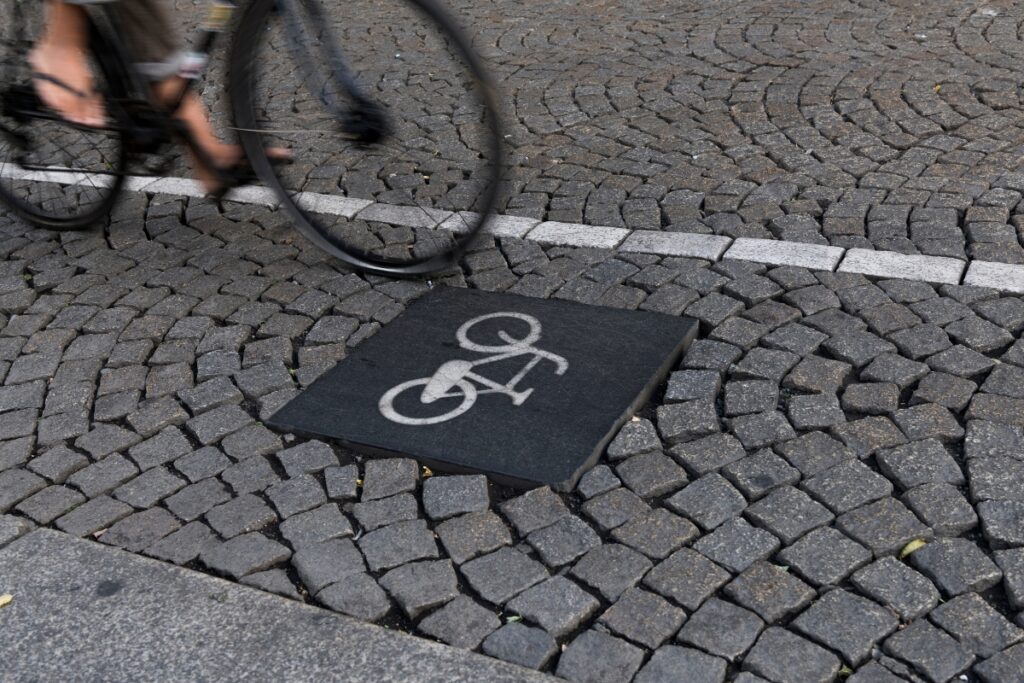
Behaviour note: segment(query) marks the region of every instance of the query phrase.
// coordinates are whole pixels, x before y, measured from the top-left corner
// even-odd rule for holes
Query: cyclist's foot
[[[107,123],[101,98],[93,90],[93,77],[83,53],[76,48],[68,48],[41,43],[29,54],[29,62],[34,72],[33,81],[37,95],[44,106],[70,122],[89,127],[102,127]],[[59,78],[53,74],[60,74]]]
[[[230,145],[221,143],[214,149],[203,149],[215,167],[210,168],[193,153],[193,159],[197,176],[209,196],[219,198],[230,188],[245,181],[252,175],[252,171],[241,147],[237,145]],[[266,149],[267,156],[273,164],[288,163],[294,160],[291,151],[285,148],[274,147]],[[229,176],[229,183],[223,180],[224,175]]]

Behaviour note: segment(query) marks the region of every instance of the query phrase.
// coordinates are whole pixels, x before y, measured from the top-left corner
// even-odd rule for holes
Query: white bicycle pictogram
[[[475,361],[451,360],[441,365],[432,376],[410,380],[391,388],[381,398],[378,405],[381,415],[394,422],[406,425],[428,425],[446,422],[463,414],[473,407],[479,395],[497,393],[510,397],[514,406],[521,406],[530,396],[535,389],[517,390],[518,383],[543,360],[551,361],[555,366],[554,373],[561,376],[569,369],[568,361],[561,356],[535,347],[541,336],[541,324],[534,316],[513,312],[497,312],[476,317],[463,324],[456,333],[459,346],[465,350],[492,355]],[[469,338],[470,329],[479,323],[500,318],[511,318],[527,323],[530,332],[519,341],[503,329],[496,334],[505,343],[501,345],[478,344]],[[420,404],[429,405],[446,398],[462,399],[456,407],[440,415],[428,417],[412,417],[399,413],[395,408],[395,400],[402,393],[422,386],[419,398]],[[475,372],[473,368],[526,355],[533,356],[517,374],[503,385]]]

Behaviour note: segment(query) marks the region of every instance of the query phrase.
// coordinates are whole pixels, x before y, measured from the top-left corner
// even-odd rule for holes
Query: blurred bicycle
[[[449,269],[484,226],[498,199],[503,166],[503,135],[493,84],[462,30],[436,0],[250,0],[236,25],[228,59],[228,96],[234,126],[255,177],[266,185],[301,233],[314,245],[360,270],[387,275],[422,275]],[[25,59],[42,20],[39,0],[2,0],[8,20],[0,29],[0,200],[30,224],[53,230],[78,230],[94,225],[108,214],[135,168],[160,175],[174,162],[173,143],[182,140],[201,161],[204,153],[185,126],[174,118],[174,108],[162,105],[131,66],[137,62],[121,39],[117,19],[104,4],[89,7],[89,62],[107,121],[101,128],[70,123],[40,103]],[[236,5],[211,0],[190,54],[199,77],[220,33],[235,23]],[[369,201],[384,204],[396,220],[360,220],[353,215]],[[225,190],[250,178],[210,165]],[[277,164],[267,150],[290,149],[293,163]],[[198,80],[183,80],[179,103]]]

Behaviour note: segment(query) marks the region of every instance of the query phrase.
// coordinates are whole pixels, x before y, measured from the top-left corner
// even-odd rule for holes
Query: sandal
[[[220,186],[208,192],[207,197],[211,199],[221,208],[222,201],[226,194],[235,188],[258,179],[248,159],[244,156],[235,163],[227,167],[213,169],[213,173],[223,179]],[[285,165],[293,163],[294,159],[289,150],[282,148],[272,148],[274,152],[268,149],[268,159],[273,166]]]
[[[59,119],[77,126],[97,129],[106,127],[108,123],[105,116],[93,121],[75,121],[64,116],[61,112],[46,104],[34,82],[40,81],[50,83],[74,95],[81,100],[86,100],[95,95],[95,92],[91,95],[80,90],[49,74],[40,72],[32,72],[34,90],[39,103],[40,110],[48,110]]]

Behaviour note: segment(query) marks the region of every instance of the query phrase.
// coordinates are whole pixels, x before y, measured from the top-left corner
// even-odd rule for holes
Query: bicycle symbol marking
[[[466,322],[457,330],[456,337],[460,347],[466,350],[489,355],[476,361],[453,360],[443,363],[432,376],[414,379],[392,387],[379,399],[378,408],[384,417],[399,424],[415,426],[437,424],[459,417],[473,407],[479,395],[496,393],[507,395],[515,406],[520,406],[532,395],[534,388],[518,390],[517,386],[537,365],[546,359],[555,365],[554,374],[561,376],[568,370],[569,365],[565,357],[535,347],[541,336],[541,324],[534,316],[512,312],[498,312],[479,316]],[[505,343],[500,345],[477,344],[468,337],[470,329],[479,323],[500,318],[516,319],[528,323],[529,333],[519,341],[503,329],[496,335]],[[428,417],[412,417],[398,412],[395,407],[395,399],[405,391],[421,387],[419,403],[427,406],[446,398],[462,399],[456,407],[440,415]],[[532,356],[514,377],[503,385],[475,372],[473,368],[526,355]]]

